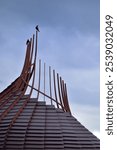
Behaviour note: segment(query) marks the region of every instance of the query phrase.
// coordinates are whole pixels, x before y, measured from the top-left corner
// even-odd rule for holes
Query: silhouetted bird
[[[29,42],[29,38],[26,42],[26,45],[28,45],[30,41]]]
[[[34,28],[38,31],[39,33],[40,31],[38,25]]]

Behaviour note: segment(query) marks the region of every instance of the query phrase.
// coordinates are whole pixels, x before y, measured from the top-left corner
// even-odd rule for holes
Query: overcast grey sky
[[[93,132],[99,132],[99,29],[99,15],[100,7],[99,0],[0,0],[0,92],[7,86],[19,75],[22,68],[25,55],[25,45],[27,38],[30,38],[34,32],[34,28],[38,23],[40,28],[39,41],[39,57],[40,57],[59,72],[66,82],[68,87],[68,93],[72,111],[78,120],[90,130]]]

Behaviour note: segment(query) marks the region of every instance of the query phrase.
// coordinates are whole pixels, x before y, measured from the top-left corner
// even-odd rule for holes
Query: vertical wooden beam
[[[67,104],[68,112],[72,113],[71,112],[69,104],[67,92],[67,87],[65,82],[64,88],[65,86],[65,93]]]
[[[39,75],[38,84],[38,88],[37,99],[39,99],[40,86],[41,80],[41,58],[39,61]]]
[[[64,107],[62,102],[62,98],[61,95],[62,97],[60,87],[60,83],[59,78],[60,80],[59,75],[57,72],[57,80],[58,90],[59,98],[62,110],[64,110]]]
[[[58,109],[59,107],[57,96],[56,85],[55,73],[55,70],[53,70],[53,75],[54,87],[55,98],[57,107]]]
[[[45,100],[45,78],[46,78],[45,74],[46,68],[46,64],[44,62],[44,102]]]
[[[52,97],[52,93],[51,80],[51,66],[49,66],[49,83],[50,95],[51,99]],[[51,100],[51,106],[52,104],[52,98]]]

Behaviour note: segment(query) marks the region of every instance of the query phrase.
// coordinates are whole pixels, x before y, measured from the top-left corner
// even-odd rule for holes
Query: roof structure
[[[4,90],[0,94],[0,149],[5,150],[37,150],[76,150],[80,149],[85,150],[100,150],[100,143],[99,139],[95,136],[78,121],[72,116],[68,100],[67,89],[66,83],[64,81],[61,76],[49,67],[46,67],[45,62],[42,66],[41,60],[37,61],[38,33],[39,31],[36,25],[36,39],[34,34],[27,42],[26,55],[24,65],[21,73],[19,77],[13,82]]]

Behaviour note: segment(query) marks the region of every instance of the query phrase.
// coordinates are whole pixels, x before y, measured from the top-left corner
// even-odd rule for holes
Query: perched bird
[[[39,33],[40,31],[38,25],[34,28],[38,31]]]
[[[29,42],[29,38],[26,42],[26,45],[28,45],[30,41]]]

